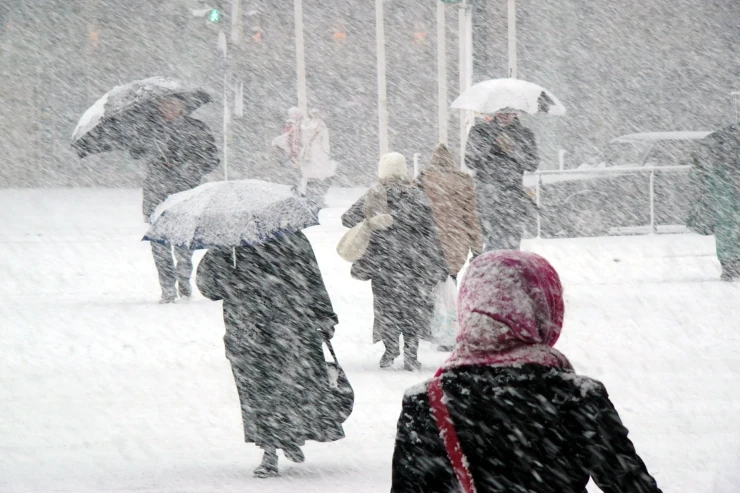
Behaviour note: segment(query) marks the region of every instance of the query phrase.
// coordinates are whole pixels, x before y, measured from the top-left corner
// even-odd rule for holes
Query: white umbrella
[[[172,195],[157,208],[149,220],[151,227],[144,240],[193,249],[257,246],[286,234],[293,233],[318,224],[318,206],[288,186],[256,180],[238,180],[207,183],[193,189]]]
[[[486,114],[492,114],[504,109],[509,108],[531,114],[544,113],[555,115],[565,115],[566,109],[551,92],[536,84],[522,80],[510,79],[492,79],[475,84],[456,99],[451,106],[453,109],[468,110]]]

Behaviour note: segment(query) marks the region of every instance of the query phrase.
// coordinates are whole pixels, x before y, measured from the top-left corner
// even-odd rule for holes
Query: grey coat
[[[133,157],[146,160],[146,174],[143,185],[143,201],[142,212],[147,219],[161,203],[169,196],[198,186],[205,175],[213,171],[219,164],[218,151],[215,144],[215,140],[204,122],[188,117],[182,117],[172,122],[167,122],[163,118],[157,117],[152,119],[146,130],[131,147],[130,152]]]
[[[245,440],[261,446],[270,445],[279,448],[288,445],[302,445],[306,440],[331,441],[344,437],[341,424],[329,407],[329,379],[322,349],[322,332],[331,332],[337,321],[310,243],[302,233],[294,233],[260,247],[236,248],[236,268],[230,250],[210,250],[200,263],[197,274],[197,285],[203,295],[212,300],[223,300],[223,313],[226,332],[224,339],[227,358],[231,361],[241,402]]]
[[[352,228],[366,217],[366,202],[378,196],[385,197],[387,204],[386,210],[395,220],[390,229],[374,232],[367,251],[362,259],[353,264],[352,276],[361,280],[371,280],[374,299],[374,319],[373,342],[378,342],[385,337],[396,338],[402,333],[405,337],[430,338],[430,325],[434,307],[433,291],[436,285],[447,277],[448,269],[442,250],[431,208],[422,190],[408,183],[397,182],[380,184],[354,204],[342,217],[343,226]]]

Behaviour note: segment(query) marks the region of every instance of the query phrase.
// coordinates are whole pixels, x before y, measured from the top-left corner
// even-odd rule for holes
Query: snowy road
[[[139,241],[145,230],[140,213],[140,191],[129,190],[0,190],[0,210],[4,211],[0,239],[0,459],[0,492],[103,491],[173,492],[388,492],[393,441],[403,389],[429,376],[445,356],[424,344],[420,352],[423,375],[376,369],[383,348],[371,345],[372,306],[369,285],[349,279],[349,267],[333,250],[342,233],[338,208],[322,211],[322,226],[308,230],[341,322],[336,337],[337,352],[357,393],[356,411],[345,425],[347,439],[331,444],[308,444],[306,465],[294,465],[281,459],[282,477],[264,482],[250,476],[261,455],[255,447],[243,444],[237,396],[221,339],[223,332],[220,305],[199,297],[176,305],[158,306],[158,286],[148,244]],[[730,467],[740,454],[740,285],[718,283],[719,270],[711,237],[675,236],[533,241],[524,246],[549,258],[562,274],[567,294],[566,326],[559,346],[580,371],[605,382],[639,452],[665,492],[707,492],[717,469]]]

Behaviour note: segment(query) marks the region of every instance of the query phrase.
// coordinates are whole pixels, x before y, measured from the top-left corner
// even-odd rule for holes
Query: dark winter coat
[[[688,225],[693,230],[701,234],[715,234],[718,259],[724,264],[740,261],[740,127],[732,125],[708,136],[694,156],[694,165],[691,172],[692,196]]]
[[[466,165],[475,172],[475,177],[478,212],[489,250],[493,241],[504,236],[515,237],[517,245],[522,235],[524,221],[535,214],[535,207],[533,202],[526,194],[523,187],[523,173],[537,170],[539,162],[534,133],[516,120],[507,127],[503,127],[494,122],[480,122],[471,128],[468,138],[466,150]],[[493,245],[497,248],[512,248],[505,240],[503,244]]]
[[[184,116],[170,123],[161,117],[153,118],[145,133],[133,144],[130,152],[134,158],[146,158],[146,174],[143,185],[143,214],[147,219],[161,203],[169,196],[198,186],[204,176],[214,170],[220,162],[214,138],[204,122]]]
[[[363,280],[372,280],[375,319],[374,324],[373,341],[378,342],[386,336],[397,339],[400,334],[407,336],[429,338],[431,319],[434,307],[432,292],[437,283],[446,278],[448,270],[441,248],[431,208],[424,193],[417,186],[401,181],[393,181],[380,184],[365,195],[342,216],[343,225],[350,228],[377,212],[385,211],[393,217],[394,223],[389,229],[375,232],[363,258],[352,265],[352,277]]]
[[[457,275],[467,260],[469,251],[479,255],[483,248],[481,231],[476,209],[475,187],[472,177],[459,169],[446,146],[441,143],[434,152],[430,164],[422,173],[420,179],[423,189],[430,202],[445,258],[451,275]]]
[[[589,477],[606,493],[660,493],[659,489],[628,438],[628,434],[601,383],[565,370],[536,365],[524,365],[520,367],[464,367],[448,370],[442,377],[448,408],[478,493],[500,492],[553,493],[585,493]],[[399,421],[393,464],[392,493],[445,493],[457,490],[459,486],[430,408],[427,383],[407,392]]]
[[[331,441],[344,437],[342,427],[326,404],[330,390],[320,331],[331,331],[337,320],[310,243],[302,233],[294,233],[260,247],[236,248],[236,267],[230,250],[210,250],[199,264],[196,283],[204,296],[213,300],[223,300],[223,313],[226,332],[224,339],[227,357],[232,363],[241,400],[245,439],[260,446],[302,445],[306,440]]]

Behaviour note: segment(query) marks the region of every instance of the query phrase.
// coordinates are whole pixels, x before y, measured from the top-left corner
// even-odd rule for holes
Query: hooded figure
[[[288,118],[285,123],[281,135],[272,140],[272,145],[281,149],[289,156],[291,161],[295,167],[299,167],[299,160],[301,149],[301,124],[303,119],[303,115],[300,109],[296,107],[291,107],[288,111]]]
[[[329,179],[336,174],[337,163],[331,159],[330,150],[329,130],[324,121],[322,113],[315,109],[310,111],[309,118],[304,120],[301,125],[301,150],[299,159],[302,178],[302,187],[308,198],[323,206],[323,201],[330,184]]]
[[[450,276],[456,277],[467,260],[469,251],[477,256],[483,251],[483,245],[479,221],[476,210],[475,186],[471,176],[459,169],[445,144],[439,144],[433,153],[430,164],[421,174],[420,181],[424,191],[430,202]]]
[[[361,280],[371,280],[374,299],[374,317],[373,342],[384,341],[385,352],[380,362],[381,368],[389,367],[400,353],[399,339],[403,334],[404,346],[404,368],[411,371],[421,368],[417,358],[419,338],[430,338],[430,325],[434,307],[432,293],[436,284],[446,278],[448,270],[440,245],[431,209],[423,192],[409,180],[404,156],[398,153],[388,153],[380,159],[378,174],[381,182],[365,194],[342,217],[343,226],[350,228],[364,220],[383,214],[389,214],[393,219],[393,224],[388,229],[374,232],[364,256],[352,265],[352,276]]]
[[[521,124],[515,112],[504,110],[495,115],[493,120],[478,123],[471,128],[468,138],[466,152],[466,165],[475,172],[478,214],[480,219],[487,251],[498,249],[519,249],[525,221],[534,211],[535,205],[525,192],[523,186],[523,173],[537,170],[539,160],[533,132]]]
[[[343,428],[328,405],[329,378],[322,348],[322,337],[332,337],[337,320],[310,243],[303,233],[298,232],[285,235],[262,246],[208,251],[198,267],[197,285],[204,296],[212,300],[223,300],[223,314],[226,331],[224,339],[227,358],[231,363],[241,405],[245,440],[264,449],[263,463],[255,470],[255,475],[264,477],[277,475],[277,449],[282,449],[288,459],[300,463],[305,459],[300,448],[308,440],[327,442],[344,438]]]
[[[432,380],[407,391],[399,420],[393,464],[392,493],[418,493],[431,491],[565,493],[584,493],[590,476],[604,492],[660,493],[656,483],[637,454],[604,387],[600,382],[575,374],[567,358],[553,347],[560,334],[564,317],[563,293],[558,274],[545,259],[535,254],[515,251],[498,251],[483,254],[473,261],[461,285],[458,314],[461,328],[453,354]]]
[[[691,171],[691,180],[693,195],[689,217],[688,226],[699,234],[709,235],[714,234],[716,238],[716,253],[722,267],[722,280],[729,281],[740,280],[740,127],[733,125],[709,135],[703,142],[702,146],[694,156],[694,165]]]

